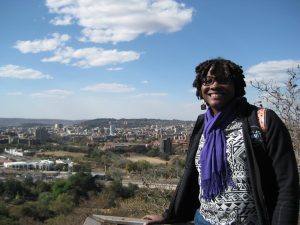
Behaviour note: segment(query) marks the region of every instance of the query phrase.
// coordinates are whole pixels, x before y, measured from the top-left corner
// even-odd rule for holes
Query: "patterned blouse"
[[[229,124],[225,130],[226,142],[226,150],[227,158],[232,174],[232,179],[235,184],[234,187],[229,186],[225,191],[210,201],[205,200],[201,198],[201,167],[199,164],[200,154],[205,142],[203,134],[200,139],[199,146],[196,155],[195,162],[199,175],[199,183],[200,193],[199,198],[201,205],[199,210],[201,214],[207,221],[213,225],[254,225],[258,224],[258,219],[251,188],[248,173],[245,148],[242,130],[242,122],[237,118],[230,124]]]

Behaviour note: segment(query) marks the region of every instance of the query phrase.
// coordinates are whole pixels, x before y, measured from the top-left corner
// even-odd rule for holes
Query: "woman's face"
[[[210,68],[206,77],[202,83],[201,89],[201,93],[203,98],[205,101],[211,108],[214,114],[216,114],[222,110],[229,102],[235,98],[235,90],[234,85],[231,79],[226,77],[225,74],[223,67],[219,66],[220,67],[212,67]]]

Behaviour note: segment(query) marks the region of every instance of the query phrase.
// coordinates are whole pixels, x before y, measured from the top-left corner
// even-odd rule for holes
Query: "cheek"
[[[205,93],[206,91],[207,93],[207,88],[203,86],[201,86],[201,88],[200,93],[202,98]]]

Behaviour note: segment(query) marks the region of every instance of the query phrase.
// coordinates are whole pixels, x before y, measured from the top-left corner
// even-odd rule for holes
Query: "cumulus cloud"
[[[45,98],[52,98],[61,99],[65,98],[73,93],[70,91],[58,89],[51,89],[53,90],[48,90],[40,92],[32,93],[31,95],[32,97]]]
[[[150,82],[146,80],[144,80],[140,82],[143,84],[148,84]]]
[[[2,67],[0,67],[0,77],[10,78],[19,79],[52,79],[52,77],[50,75],[44,74],[41,72],[40,71],[28,68],[21,67],[16,65],[12,65],[10,64]]]
[[[28,41],[17,41],[14,47],[23,53],[36,53],[48,51],[52,51],[56,49],[61,46],[63,46],[65,42],[67,42],[70,38],[70,36],[66,34],[63,34],[61,35],[57,33],[53,33],[52,36],[52,38],[46,38],[39,40],[35,40],[31,41],[27,40]]]
[[[98,43],[103,43],[110,42],[114,43],[126,41],[131,41],[143,34],[149,35],[160,32],[175,32],[180,30],[192,20],[193,8],[188,8],[185,4],[172,0],[129,0],[125,1],[115,0],[88,0],[47,0],[46,5],[51,13],[58,14],[56,18],[52,20],[52,24],[63,25],[65,20],[65,25],[72,21],[76,21],[79,26],[83,27],[81,41],[88,41]]]
[[[111,50],[105,50],[101,48],[92,47],[90,48],[74,49],[71,47],[65,47],[55,51],[54,56],[47,58],[42,59],[43,62],[58,62],[64,64],[71,64],[71,65],[83,68],[88,68],[98,66],[104,66],[110,64],[122,63],[132,61],[139,59],[140,55],[139,53],[132,51],[119,51],[115,49]]]
[[[50,22],[51,24],[59,26],[68,25],[72,24],[72,17],[70,16],[66,16],[62,17],[57,17],[51,20]]]
[[[287,70],[291,69],[296,68],[297,65],[300,65],[300,60],[279,60],[277,61],[270,61],[262,62],[256,65],[252,66],[248,69],[245,71],[246,79],[247,82],[254,81],[263,81],[261,80],[268,81],[274,81],[278,82],[285,81],[287,77]]]
[[[99,92],[117,93],[131,92],[135,91],[135,88],[131,87],[128,86],[128,85],[116,83],[98,83],[98,84],[87,86],[80,89],[84,91]]]

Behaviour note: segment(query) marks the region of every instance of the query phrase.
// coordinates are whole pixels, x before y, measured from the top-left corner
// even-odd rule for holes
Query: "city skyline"
[[[298,24],[300,20],[300,2],[296,0],[280,1],[267,1],[261,2],[257,0],[244,2],[233,0],[228,2],[195,0],[188,1],[170,0],[130,0],[126,1],[108,0],[49,0],[45,1],[35,0],[23,1],[5,0],[0,2],[1,48],[0,72],[1,92],[0,103],[2,107],[0,118],[23,118],[85,120],[100,118],[144,118],[194,120],[201,111],[200,104],[191,85],[195,76],[194,69],[197,64],[209,58],[222,57],[229,59],[243,66],[247,81],[255,79],[282,82],[287,78],[287,70],[296,68],[300,63],[300,49]],[[246,96],[251,103],[257,101],[257,92],[247,84]]]

